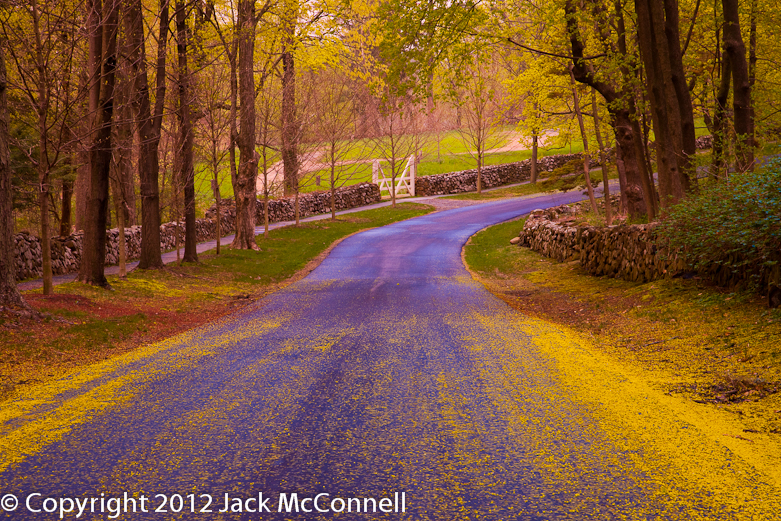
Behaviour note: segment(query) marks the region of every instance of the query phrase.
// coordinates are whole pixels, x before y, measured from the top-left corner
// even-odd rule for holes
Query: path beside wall
[[[40,238],[25,231],[14,236],[15,255],[17,280],[32,278],[42,277],[42,250]],[[80,266],[83,232],[77,232],[67,237],[51,237],[52,266],[53,276],[77,272]],[[364,183],[336,190],[337,211],[375,203],[380,201],[379,188],[375,185]],[[299,201],[302,218],[311,215],[330,211],[330,192],[315,192],[299,195]],[[162,252],[176,249],[177,233],[180,246],[184,245],[184,222],[163,223],[160,228]],[[207,213],[207,218],[196,220],[196,239],[198,243],[217,239],[216,212],[211,208]],[[270,201],[270,223],[295,219],[292,202],[289,198]],[[125,237],[128,261],[140,258],[141,226],[132,226],[125,229]],[[119,232],[116,228],[107,231],[107,240],[105,265],[117,264],[119,260]],[[220,238],[235,232],[235,208],[232,200],[226,200],[222,213]],[[257,223],[263,223],[263,202],[258,200]]]

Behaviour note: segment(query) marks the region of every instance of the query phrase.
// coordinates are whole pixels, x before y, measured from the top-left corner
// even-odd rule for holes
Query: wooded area
[[[221,189],[232,191],[237,214],[234,248],[257,249],[254,236],[256,200],[278,192],[295,197],[314,178],[304,171],[305,162],[322,162],[327,188],[332,191],[350,180],[348,163],[377,158],[386,160],[394,182],[410,155],[421,159],[422,141],[437,139],[446,130],[458,130],[478,167],[478,192],[485,151],[495,146],[499,130],[512,126],[525,134],[534,159],[542,142],[557,144],[583,142],[589,192],[589,157],[613,158],[618,170],[622,211],[632,219],[659,218],[698,189],[698,184],[724,182],[732,172],[749,172],[781,134],[781,13],[771,0],[461,0],[457,1],[367,0],[331,2],[315,0],[1,0],[0,5],[0,304],[18,309],[25,304],[15,287],[13,232],[24,228],[43,238],[84,230],[79,281],[107,287],[104,271],[106,228],[142,225],[140,269],[161,268],[160,225],[164,220],[185,221],[184,262],[196,262],[195,218],[207,205],[222,203]],[[44,293],[53,291],[50,242],[42,240]],[[712,153],[697,154],[696,133],[712,135]],[[205,179],[210,193],[197,189]]]

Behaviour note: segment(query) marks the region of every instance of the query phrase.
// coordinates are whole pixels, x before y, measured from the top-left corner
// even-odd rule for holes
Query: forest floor
[[[224,248],[219,256],[212,250],[200,256],[197,264],[170,264],[160,270],[134,270],[124,278],[108,277],[111,291],[74,282],[55,286],[53,295],[45,296],[38,290],[23,292],[31,307],[46,315],[43,320],[28,319],[0,313],[0,400],[7,399],[28,387],[63,376],[81,367],[120,355],[141,346],[167,338],[214,320],[302,278],[318,265],[341,240],[357,232],[428,213],[434,209],[431,205],[400,203],[397,208],[387,207],[344,215],[333,221],[329,219],[271,230],[268,238],[257,236],[260,252]]]
[[[591,276],[581,269],[578,261],[562,263],[508,242],[523,228],[523,220],[493,226],[473,236],[464,249],[464,258],[474,277],[513,308],[522,313],[573,330],[589,339],[595,350],[595,354],[623,367],[645,383],[671,396],[678,396],[693,408],[706,408],[740,420],[743,432],[719,432],[714,435],[732,437],[747,445],[763,446],[765,452],[781,455],[781,328],[781,309],[767,309],[761,296],[750,292],[735,292],[711,285],[697,277],[687,280],[676,278],[640,284],[612,278]]]

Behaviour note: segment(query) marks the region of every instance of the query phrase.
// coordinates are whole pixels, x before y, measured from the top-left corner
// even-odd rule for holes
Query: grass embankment
[[[323,220],[272,230],[267,239],[261,235],[257,239],[261,252],[224,248],[218,257],[213,251],[200,254],[198,264],[170,265],[161,270],[134,270],[124,279],[109,277],[112,291],[76,283],[57,285],[53,296],[43,296],[40,291],[26,292],[25,296],[35,309],[50,314],[44,321],[24,320],[0,314],[0,399],[7,398],[17,389],[61,376],[75,368],[127,352],[141,345],[159,340],[207,322],[261,297],[306,273],[320,261],[333,243],[356,232],[425,214],[434,209],[428,205],[403,203],[395,209],[388,207],[344,215],[335,221]]]
[[[621,365],[640,375],[648,384],[667,394],[681,397],[693,407],[720,408],[720,413],[732,415],[742,424],[742,434],[725,434],[749,444],[763,442],[774,448],[781,442],[781,349],[781,309],[766,309],[761,298],[751,293],[737,293],[711,286],[700,280],[670,279],[641,284],[609,278],[592,277],[581,269],[578,262],[560,263],[508,242],[523,227],[523,220],[493,226],[475,235],[465,249],[465,261],[488,289],[522,313],[565,326],[591,337],[593,346]]]

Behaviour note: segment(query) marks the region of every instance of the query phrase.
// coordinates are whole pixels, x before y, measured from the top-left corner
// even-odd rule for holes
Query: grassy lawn
[[[337,187],[341,187],[350,186],[364,182],[371,182],[372,178],[372,163],[356,163],[337,167],[335,173]],[[330,168],[327,168],[306,174],[302,179],[300,191],[304,193],[319,191],[328,191],[330,180]],[[317,184],[317,177],[320,177],[320,185]]]
[[[433,175],[454,172],[476,168],[476,160],[469,153],[461,134],[457,130],[444,132],[423,134],[420,139],[423,160],[418,164],[417,171],[418,176]],[[206,209],[214,204],[211,186],[212,173],[206,164],[200,162],[196,167],[196,191],[198,216],[202,217]],[[340,186],[350,186],[364,182],[372,182],[372,167],[370,161],[340,167],[342,180],[336,183]],[[379,155],[377,141],[372,139],[354,140],[344,159],[348,161],[369,161]],[[308,173],[302,180],[300,192],[305,193],[328,190],[329,169],[325,168],[319,171]],[[525,160],[531,158],[531,150],[516,151],[487,154],[484,159],[486,166],[511,163]],[[562,154],[579,153],[583,151],[583,141],[576,137],[571,143],[555,148],[539,148],[539,157]],[[220,173],[220,185],[221,195],[226,198],[232,198],[233,194],[227,158]],[[516,130],[511,126],[501,128],[499,137],[491,142],[491,148],[498,148],[509,144],[509,132]],[[698,117],[695,121],[696,136],[707,135],[708,131],[702,119]],[[703,165],[710,163],[710,153],[698,154],[698,163]],[[513,195],[524,195],[540,191],[523,188]],[[777,146],[766,146],[766,154],[777,153]],[[562,188],[552,186],[543,186],[543,191],[550,191]],[[388,163],[383,161],[382,164],[387,176],[389,168]],[[280,158],[275,156],[270,159],[272,163]],[[318,148],[310,143],[309,148]],[[315,181],[320,177],[320,185]],[[592,135],[591,142],[596,141]]]
[[[465,260],[475,275],[491,291],[523,314],[554,322],[589,337],[594,348],[641,377],[650,385],[695,406],[723,408],[743,421],[745,436],[760,441],[762,437],[781,434],[781,417],[777,414],[781,407],[781,339],[781,309],[766,309],[762,298],[753,293],[737,292],[712,286],[701,280],[666,279],[642,284],[591,276],[582,270],[578,262],[560,263],[542,256],[528,249],[508,244],[524,225],[521,220],[495,226],[476,234],[465,248]]]
[[[448,155],[469,153],[460,132],[456,130],[451,131],[422,133],[418,139],[421,152],[424,157],[448,156]],[[355,140],[351,145],[351,149],[345,157],[346,160],[363,160],[369,158],[375,158],[380,156],[379,150],[388,147],[388,138],[370,139]],[[508,144],[509,139],[505,134],[505,130],[512,130],[512,126],[501,130],[498,136],[491,140],[490,147],[497,148]],[[404,136],[403,140],[410,141],[415,138]]]
[[[455,172],[476,168],[476,161],[472,156],[468,155],[452,155],[444,157],[440,161],[432,160],[425,160],[419,163],[417,169],[418,176],[424,176]],[[364,182],[372,182],[372,165],[367,162],[342,167],[342,176],[345,180],[340,186],[349,186]],[[305,193],[317,191],[328,190],[328,179],[330,175],[330,169],[323,169],[306,175],[302,181],[301,192]],[[522,161],[531,157],[531,151],[512,151],[485,155],[485,166],[511,163]],[[540,150],[539,157],[563,153],[560,149]],[[388,163],[383,161],[382,166],[386,176],[390,176],[390,168]],[[317,175],[321,178],[319,187],[316,182]],[[574,147],[573,150],[582,150],[582,146]]]
[[[141,345],[157,341],[213,320],[278,288],[309,270],[334,242],[361,230],[381,226],[431,212],[433,207],[404,202],[395,209],[389,207],[348,214],[334,221],[324,220],[271,230],[268,238],[258,237],[259,252],[225,248],[218,257],[213,251],[200,254],[198,264],[170,265],[161,270],[134,270],[124,279],[109,277],[111,291],[73,282],[55,286],[55,295],[43,296],[40,290],[24,293],[29,302],[35,309],[50,314],[44,320],[38,321],[0,314],[0,398],[11,396],[16,389],[63,375],[77,368],[127,352]]]

